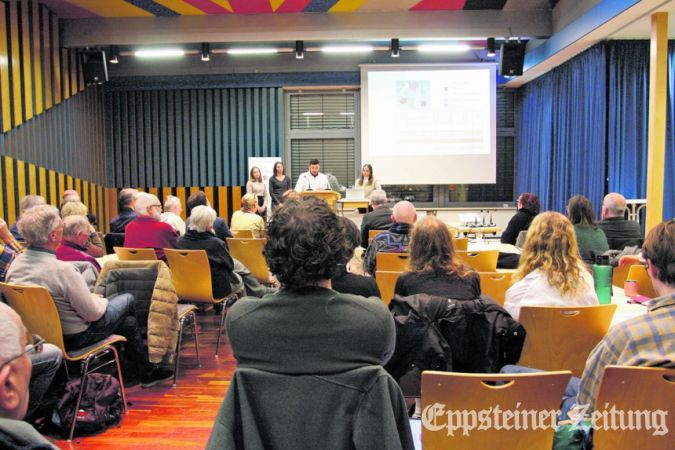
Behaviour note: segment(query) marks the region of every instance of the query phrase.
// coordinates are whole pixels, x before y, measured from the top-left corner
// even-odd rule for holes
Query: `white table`
[[[631,299],[625,296],[623,289],[615,286],[613,286],[612,304],[617,304],[617,309],[612,319],[611,326],[613,326],[624,321],[646,313],[649,307],[641,304],[627,303]]]

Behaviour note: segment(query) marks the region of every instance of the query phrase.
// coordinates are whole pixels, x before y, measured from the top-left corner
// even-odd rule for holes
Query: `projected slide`
[[[411,66],[362,66],[362,161],[375,165],[379,180],[393,184],[494,183],[496,146],[495,129],[495,98],[496,94],[494,66],[473,64],[435,67]]]

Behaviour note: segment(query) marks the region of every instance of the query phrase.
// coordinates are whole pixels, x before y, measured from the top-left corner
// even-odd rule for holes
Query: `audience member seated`
[[[403,297],[416,294],[426,294],[461,300],[477,299],[481,296],[480,278],[475,271],[459,262],[455,256],[455,251],[451,235],[447,226],[439,218],[432,216],[427,216],[415,224],[411,233],[410,246],[410,265],[411,271],[400,274],[395,287],[395,293]]]
[[[408,252],[409,234],[410,230],[417,220],[417,216],[415,208],[413,204],[407,201],[401,201],[394,206],[393,213],[391,217],[393,223],[389,230],[382,233],[375,237],[368,248],[364,260],[364,272],[374,277],[376,269],[376,256],[378,252],[403,253]]]
[[[29,384],[31,376],[31,362],[30,355],[38,352],[42,343],[33,344],[28,342],[27,331],[20,318],[9,306],[0,301],[0,449],[58,449],[41,435],[29,424],[21,420],[27,413],[29,401]]]
[[[518,268],[513,277],[514,284],[507,290],[504,307],[515,320],[519,320],[519,313],[522,306],[578,306],[599,304],[594,288],[593,278],[580,257],[573,226],[569,220],[560,213],[549,211],[537,216],[530,225]]]
[[[225,243],[213,234],[213,225],[217,216],[215,210],[207,206],[201,205],[191,210],[191,220],[185,235],[179,238],[175,248],[189,250],[205,250],[208,258],[211,274],[213,294],[213,298],[223,298],[243,286],[241,277],[234,272],[234,262]]]
[[[0,282],[4,282],[7,269],[16,256],[24,251],[24,247],[15,239],[4,220],[0,218]]]
[[[64,219],[71,216],[79,216],[87,218],[87,222],[91,225],[88,228],[88,236],[87,240],[83,246],[85,252],[95,258],[100,257],[104,255],[104,245],[97,232],[88,220],[87,208],[81,201],[78,200],[74,201],[69,201],[64,204],[61,209],[61,217]]]
[[[289,190],[288,190],[282,194],[282,204],[287,202],[288,201],[296,201],[301,199],[301,197],[298,192],[293,189]]]
[[[241,199],[241,209],[233,213],[231,220],[231,230],[251,230],[255,238],[261,238],[261,233],[260,232],[265,230],[265,224],[264,220],[260,215],[256,214],[257,204],[256,196],[253,194],[246,194]]]
[[[126,226],[137,217],[137,213],[135,211],[135,205],[138,192],[136,189],[126,188],[120,191],[118,198],[119,215],[112,219],[110,225],[110,233],[118,233],[122,234],[125,233]]]
[[[394,322],[385,305],[378,299],[338,293],[329,287],[339,263],[348,259],[347,250],[336,216],[325,202],[312,197],[302,201],[285,203],[272,215],[265,250],[267,263],[282,285],[280,292],[260,298],[244,297],[233,305],[226,318],[226,327],[237,365],[230,388],[215,423],[207,448],[234,448],[243,439],[263,440],[269,447],[288,448],[288,444],[280,446],[278,441],[295,441],[297,448],[309,448],[309,442],[317,444],[331,436],[330,446],[337,448],[376,448],[372,441],[378,441],[383,448],[397,448],[385,443],[396,439],[399,448],[413,448],[401,392],[379,366],[387,361],[393,353],[395,341]],[[266,381],[265,386],[287,380],[287,402],[279,404],[278,397],[265,397],[263,402],[249,403],[257,395],[251,385],[245,390],[246,382]],[[288,418],[296,418],[306,414],[310,422],[321,426],[279,428],[278,423],[290,426]],[[298,410],[298,405],[310,405],[314,398],[313,410]],[[296,380],[305,380],[313,390],[298,385]],[[325,402],[329,396],[346,407]],[[346,427],[355,431],[334,434]],[[362,447],[365,441],[371,442],[370,447]]]
[[[70,189],[63,192],[62,196],[61,207],[61,211],[66,203],[73,202],[81,202],[81,199],[79,195],[75,190]],[[97,219],[95,215],[90,212],[86,212],[86,216],[92,227],[97,228]]]
[[[160,221],[162,207],[158,198],[152,194],[142,192],[137,195],[135,208],[138,216],[127,225],[126,229],[124,246],[130,248],[154,248],[158,260],[165,260],[163,248],[175,248],[178,236],[178,232],[170,225]]]
[[[20,205],[20,207],[22,214],[32,207],[47,204],[43,196],[37,195],[27,195],[22,198]],[[20,233],[17,226],[18,220],[13,224],[10,230],[16,241],[17,241],[23,244],[24,240]]]
[[[373,210],[363,216],[361,226],[361,246],[364,248],[368,248],[369,232],[371,230],[388,230],[392,224],[392,211],[387,205],[388,201],[385,191],[379,189],[372,191],[370,198],[370,204]]]
[[[526,192],[521,194],[517,201],[517,212],[511,219],[501,236],[501,242],[508,244],[515,245],[520,232],[528,229],[533,219],[540,211],[540,201],[539,197],[529,192]]]
[[[615,250],[622,250],[628,246],[640,246],[642,239],[642,234],[640,224],[634,221],[625,219],[626,207],[626,200],[620,193],[613,192],[606,195],[603,200],[601,215],[602,220],[598,225],[605,233],[610,249]]]
[[[337,271],[331,280],[332,289],[341,293],[359,295],[365,297],[375,297],[380,298],[380,291],[374,278],[356,274],[351,272],[348,266],[356,248],[358,247],[360,238],[358,228],[352,220],[342,217],[338,217],[338,223],[343,234],[344,244],[346,248],[346,260],[339,262]]]
[[[86,261],[92,264],[99,273],[102,268],[96,259],[85,251],[90,244],[89,239],[91,231],[91,226],[86,217],[78,215],[73,215],[63,219],[64,226],[61,245],[56,250],[56,258],[62,261]]]
[[[186,203],[188,219],[185,224],[189,226],[189,217],[191,214],[191,210],[197,206],[202,205],[211,207],[210,203],[206,195],[203,191],[199,191],[189,196]],[[228,238],[232,238],[233,236],[225,220],[219,217],[216,217],[214,228],[215,235],[220,239],[224,241]]]
[[[587,197],[581,195],[577,195],[570,198],[567,207],[567,213],[569,218],[573,224],[578,246],[579,252],[584,262],[591,264],[595,263],[595,256],[603,253],[609,249],[607,239],[603,231],[598,226],[595,221],[595,214],[591,202]]]
[[[161,217],[161,221],[170,225],[182,236],[186,233],[186,224],[180,216],[183,210],[180,199],[176,196],[168,195],[164,204],[164,212]]]
[[[76,350],[93,344],[114,333],[125,336],[127,340],[125,346],[127,358],[134,362],[141,375],[142,385],[149,386],[171,378],[172,372],[153,366],[148,362],[147,351],[140,334],[134,315],[133,295],[126,294],[119,295],[109,299],[90,293],[85,281],[79,273],[71,264],[57,260],[55,252],[62,240],[63,224],[55,207],[44,205],[32,208],[24,213],[19,222],[19,230],[26,240],[28,247],[25,252],[14,260],[7,273],[7,282],[14,284],[37,285],[46,287],[53,298],[60,316],[66,349]]]

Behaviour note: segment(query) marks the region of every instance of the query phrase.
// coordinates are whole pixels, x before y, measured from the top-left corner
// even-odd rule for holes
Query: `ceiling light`
[[[400,57],[400,47],[399,40],[398,38],[395,38],[391,39],[391,57],[396,58]]]
[[[493,57],[496,55],[495,48],[495,38],[491,37],[487,39],[487,47],[486,45],[487,52],[487,56],[489,57]]]
[[[297,40],[295,43],[295,51],[296,59],[303,59],[304,57],[304,42],[301,40]]]
[[[201,60],[207,62],[205,61],[210,61],[210,44],[208,43],[202,43],[201,46]]]
[[[151,58],[174,57],[179,57],[184,56],[185,52],[181,49],[148,49],[146,50],[138,50],[134,52],[134,56],[142,58]]]
[[[231,55],[250,55],[271,54],[275,54],[279,51],[275,48],[242,48],[238,49],[230,49],[226,52]]]
[[[465,52],[470,50],[470,46],[466,44],[424,44],[418,46],[417,50],[421,52],[438,53],[456,53]]]
[[[119,47],[115,45],[111,45],[110,48],[109,52],[110,56],[108,61],[112,64],[116,64],[120,61],[118,61],[119,51]]]
[[[330,46],[322,47],[321,51],[325,53],[364,53],[371,52],[374,50],[372,46],[363,45],[361,46]]]

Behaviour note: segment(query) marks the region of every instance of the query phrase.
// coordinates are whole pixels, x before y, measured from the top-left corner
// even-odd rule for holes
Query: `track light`
[[[495,46],[495,38],[491,37],[487,39],[487,48],[486,46],[487,52],[487,56],[489,57],[493,57],[496,55]]]
[[[399,40],[398,38],[395,38],[391,39],[391,57],[396,58],[400,57],[400,47]]]
[[[304,42],[301,40],[297,40],[295,43],[295,51],[296,59],[304,59]]]
[[[208,43],[202,43],[201,46],[201,60],[207,62],[205,61],[210,61],[210,44]]]
[[[119,51],[119,47],[116,45],[112,45],[111,44],[109,52],[110,51],[109,63],[113,64],[117,64],[119,61],[118,62]]]

